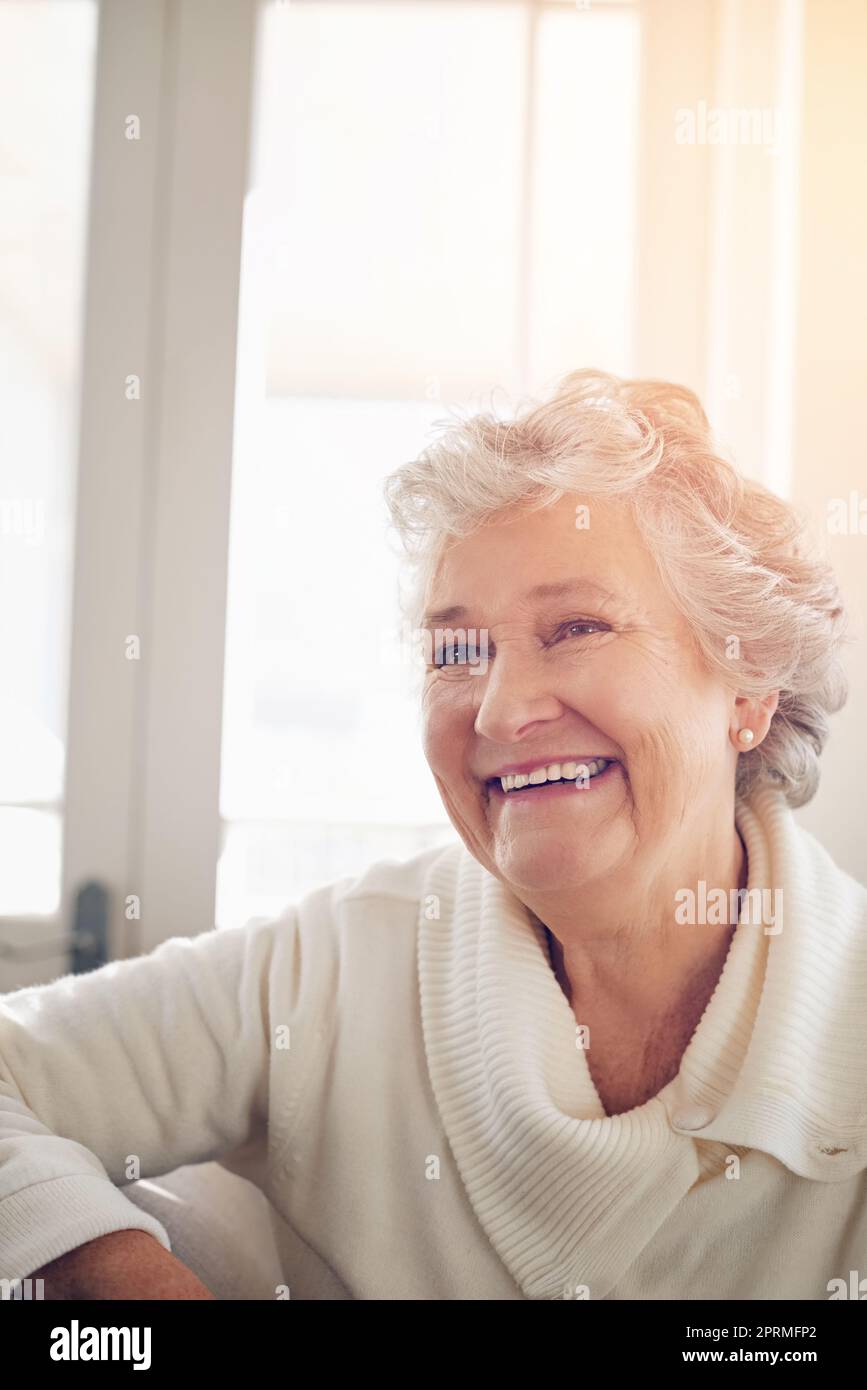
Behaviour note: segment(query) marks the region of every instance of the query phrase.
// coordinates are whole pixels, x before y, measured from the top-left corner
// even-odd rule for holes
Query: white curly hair
[[[716,449],[709,423],[697,396],[686,387],[659,380],[631,380],[587,368],[564,376],[546,401],[530,402],[507,421],[488,413],[451,417],[433,443],[386,478],[387,507],[412,569],[405,614],[413,625],[420,622],[426,593],[440,554],[451,538],[466,537],[508,506],[546,507],[566,494],[625,497],[672,599],[689,622],[697,644],[710,668],[739,693],[759,697],[779,689],[779,703],[764,741],[738,757],[736,795],[746,797],[762,782],[780,787],[793,808],[813,797],[819,780],[818,760],[828,735],[828,717],[846,702],[847,684],[839,654],[847,619],[833,568],[810,537],[808,518],[763,486],[742,476]],[[731,660],[731,636],[738,637],[739,660]]]

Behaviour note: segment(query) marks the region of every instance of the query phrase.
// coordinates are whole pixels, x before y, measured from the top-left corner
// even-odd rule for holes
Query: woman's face
[[[513,509],[444,552],[427,596],[425,627],[431,654],[423,695],[425,752],[450,818],[471,854],[515,889],[548,893],[606,880],[612,884],[647,881],[674,854],[702,853],[726,809],[730,828],[736,752],[730,741],[735,697],[702,663],[686,623],[668,596],[626,502],[593,500],[572,495],[537,512]],[[499,776],[579,763],[577,779],[503,791]],[[456,664],[449,663],[448,629],[482,630],[481,660],[455,643]],[[598,758],[612,760],[601,776],[588,778],[586,764]]]

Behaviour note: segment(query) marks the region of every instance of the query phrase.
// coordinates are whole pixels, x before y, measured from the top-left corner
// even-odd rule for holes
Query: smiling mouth
[[[599,758],[581,762],[571,762],[541,767],[529,773],[511,774],[488,779],[486,785],[491,792],[498,792],[507,798],[518,793],[542,791],[547,788],[568,786],[585,788],[596,779],[602,776],[610,767],[618,765],[618,760],[609,758]]]

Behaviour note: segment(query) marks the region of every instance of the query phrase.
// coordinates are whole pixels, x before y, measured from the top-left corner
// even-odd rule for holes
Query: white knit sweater
[[[763,791],[737,813],[749,856],[749,888],[783,889],[783,930],[740,922],[714,993],[684,1055],[678,1076],[655,1097],[624,1115],[606,1117],[576,1039],[575,1020],[552,971],[542,930],[521,904],[456,842],[312,893],[272,922],[169,940],[152,954],[0,998],[0,1277],[18,1278],[87,1240],[118,1229],[143,1227],[169,1247],[166,1228],[122,1194],[124,1182],[214,1158],[258,1184],[284,1219],[281,1254],[291,1298],[498,1299],[830,1298],[829,1281],[867,1273],[867,891],[838,868],[775,792]]]

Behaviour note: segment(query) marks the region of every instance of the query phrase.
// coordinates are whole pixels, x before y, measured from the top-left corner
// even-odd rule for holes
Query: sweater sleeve
[[[145,1229],[170,1250],[170,1240],[162,1224],[123,1195],[120,1185],[227,1154],[267,1127],[269,1059],[275,989],[285,1005],[291,997],[297,922],[291,913],[269,922],[166,941],[148,955],[106,965],[97,971],[0,996],[0,1278],[20,1278],[91,1239],[125,1228]],[[283,971],[281,990],[274,984]]]

